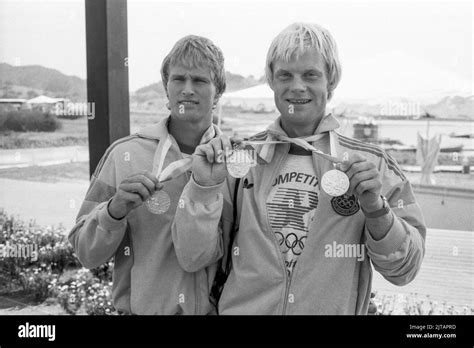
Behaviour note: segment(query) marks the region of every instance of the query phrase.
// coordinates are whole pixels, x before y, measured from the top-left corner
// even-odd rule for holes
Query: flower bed
[[[8,297],[9,294],[21,292],[33,299],[35,303],[40,303],[53,296],[59,302],[64,310],[70,314],[76,314],[105,315],[114,313],[111,296],[113,263],[111,261],[94,270],[87,270],[81,266],[67,238],[67,234],[64,228],[42,228],[32,223],[28,224],[8,216],[2,211],[0,211],[0,295]]]
[[[467,306],[454,306],[449,304],[444,301],[440,302],[432,300],[429,295],[420,295],[416,293],[413,293],[409,295],[397,294],[382,294],[380,293],[375,296],[373,300],[377,307],[378,314],[383,315],[474,315],[474,308]]]
[[[68,314],[108,315],[116,313],[112,303],[112,278],[113,262],[111,261],[93,270],[89,270],[81,267],[66,236],[66,231],[62,228],[41,228],[33,224],[28,224],[10,217],[0,211],[0,245],[37,245],[38,257],[0,257],[0,296],[6,296],[20,290],[32,296],[36,304],[52,297]],[[377,293],[372,299],[379,315],[474,315],[474,308],[466,306],[462,307],[455,307],[444,302],[440,303],[431,300],[428,295],[412,294],[408,296],[399,294],[391,295]]]

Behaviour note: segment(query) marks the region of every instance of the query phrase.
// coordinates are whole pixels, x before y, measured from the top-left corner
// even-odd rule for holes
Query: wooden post
[[[126,0],[85,0],[86,30],[87,68],[87,93],[88,103],[95,103],[95,117],[90,117],[88,121],[89,154],[90,162],[90,174],[92,175],[98,163],[108,147],[116,140],[130,134],[129,97],[128,72],[128,65],[126,61],[128,57],[127,24],[127,5]]]

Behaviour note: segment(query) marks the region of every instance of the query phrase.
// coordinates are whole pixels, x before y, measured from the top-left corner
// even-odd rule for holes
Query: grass
[[[88,129],[87,118],[84,117],[76,119],[57,119],[61,124],[61,128],[55,132],[5,132],[1,134],[0,143],[0,149],[42,148],[48,147],[67,146],[71,146],[75,145],[84,146],[88,146]],[[231,109],[228,110],[224,108],[223,113],[225,119],[223,126],[231,126],[236,133],[242,136],[248,136],[266,128],[266,126],[277,116],[272,114],[264,114],[240,113]],[[168,110],[164,109],[160,109],[155,113],[143,112],[131,112],[130,117],[130,132],[133,133],[140,129],[158,122],[169,114]]]
[[[10,132],[2,134],[0,142],[0,149],[31,148],[38,148],[62,146],[77,145],[88,145],[87,120],[86,118],[80,118],[75,120],[63,119],[59,120],[63,128],[55,132]]]
[[[88,129],[87,118],[84,117],[76,119],[58,119],[61,125],[61,129],[54,132],[17,132],[11,131],[2,133],[0,140],[0,149],[38,148],[64,146],[71,146],[75,145],[84,146],[88,146]],[[137,131],[138,129],[157,122],[168,113],[163,111],[155,114],[147,114],[131,113],[130,119],[131,132]]]
[[[71,163],[43,166],[34,166],[22,168],[12,168],[0,169],[0,178],[5,178],[19,180],[45,182],[54,183],[66,180],[89,180],[89,162],[74,162],[76,163]]]

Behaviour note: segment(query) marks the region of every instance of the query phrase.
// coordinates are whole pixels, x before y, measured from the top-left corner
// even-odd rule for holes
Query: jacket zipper
[[[269,222],[267,209],[265,208],[267,213],[266,216],[266,224],[268,229],[272,235],[274,242],[274,244],[276,247],[280,256],[281,264],[284,271],[285,277],[285,293],[283,309],[282,314],[285,315],[288,299],[288,295],[292,277],[288,275],[284,260],[274,232]],[[270,182],[268,191],[266,189],[266,194],[267,198],[271,188],[271,184],[278,173],[282,163],[288,154],[290,147],[291,146],[287,146],[287,152],[283,155],[278,164],[277,168],[273,171]],[[266,201],[265,204],[266,207]]]
[[[198,315],[199,313],[199,303],[200,299],[198,283],[198,272],[197,272],[194,273],[194,277],[195,293],[195,315]]]
[[[201,272],[199,271],[196,272],[195,271],[193,275],[194,279],[195,299],[195,315],[198,315],[199,313],[200,307],[199,309],[200,300],[198,276],[198,272]],[[190,176],[187,171],[186,173],[185,171],[186,183],[189,182],[190,178]]]
[[[289,292],[291,284],[292,278],[294,271],[293,269],[293,272],[286,278],[288,279],[286,287],[285,296],[285,300],[283,308],[283,310],[282,314],[285,315],[286,315],[287,303],[288,305],[289,299]],[[295,267],[296,269],[296,264]]]

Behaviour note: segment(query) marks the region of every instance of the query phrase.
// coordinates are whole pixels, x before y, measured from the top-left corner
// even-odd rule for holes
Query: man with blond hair
[[[335,131],[339,125],[336,119],[326,112],[326,106],[340,80],[341,72],[335,41],[327,30],[315,24],[295,23],[283,30],[273,41],[268,52],[266,66],[267,81],[274,92],[276,105],[281,115],[267,130],[250,138],[245,145],[254,147],[259,163],[240,179],[237,188],[228,174],[235,165],[227,166],[218,160],[223,151],[229,152],[231,146],[227,137],[221,137],[196,148],[193,175],[182,194],[183,207],[177,211],[172,231],[179,243],[178,257],[183,267],[196,270],[214,263],[223,256],[223,269],[229,270],[226,265],[232,265],[218,304],[219,314],[367,314],[370,300],[373,267],[393,284],[404,285],[412,281],[420,268],[424,253],[425,224],[410,184],[394,160],[380,148],[343,136]],[[231,214],[230,205],[234,206],[236,213]]]
[[[162,183],[157,178],[169,164],[190,156],[198,145],[206,143],[222,133],[212,123],[212,111],[226,88],[224,60],[221,50],[208,39],[197,36],[187,36],[178,41],[163,61],[161,70],[162,80],[169,102],[170,115],[156,124],[117,141],[109,147],[93,174],[90,186],[79,212],[76,225],[69,234],[69,239],[81,263],[88,268],[95,268],[114,257],[113,286],[114,306],[120,314],[208,314],[216,311],[209,300],[210,286],[207,279],[215,273],[216,265],[193,272],[187,272],[179,266],[171,233],[171,226],[181,193],[190,176],[189,172]]]

